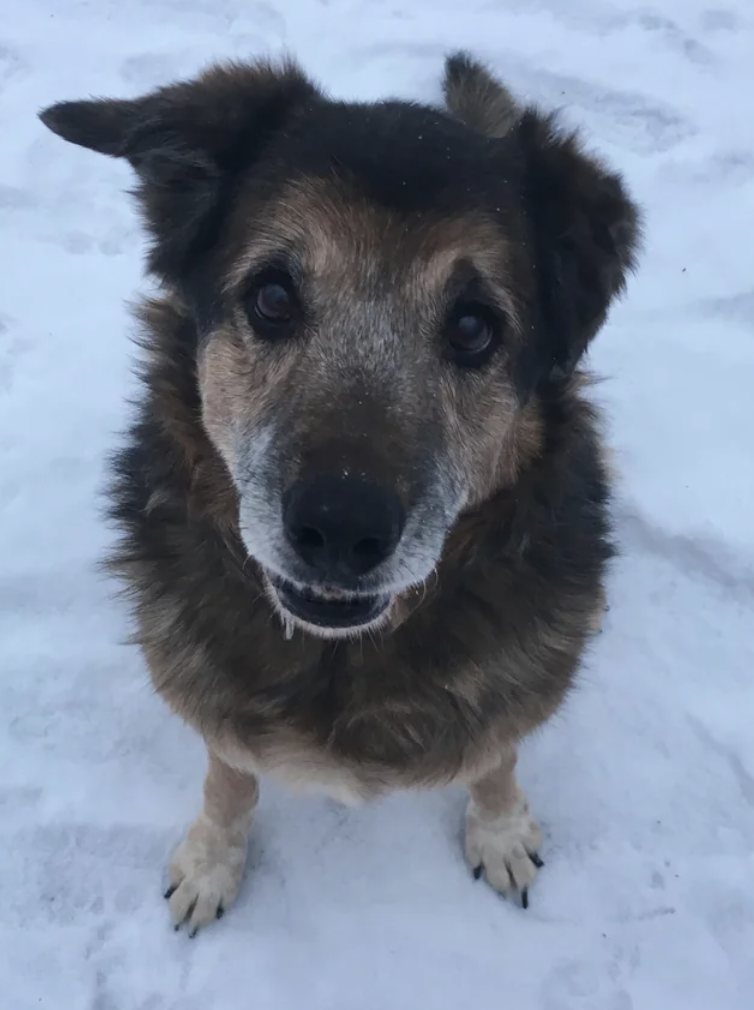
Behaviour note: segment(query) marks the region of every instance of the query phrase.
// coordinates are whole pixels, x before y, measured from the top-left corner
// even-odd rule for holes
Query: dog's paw
[[[164,896],[169,902],[173,923],[176,930],[185,924],[190,937],[194,937],[200,928],[221,917],[234,901],[238,893],[243,875],[247,852],[246,834],[227,831],[219,828],[200,815],[174,854],[169,867],[170,884]]]
[[[507,897],[515,891],[520,892],[523,907],[528,908],[528,890],[535,880],[538,870],[544,865],[538,854],[541,843],[540,829],[530,814],[526,801],[522,797],[513,810],[497,818],[491,817],[479,808],[473,799],[469,802],[466,818],[465,854],[475,878],[479,879],[482,875],[495,890]]]

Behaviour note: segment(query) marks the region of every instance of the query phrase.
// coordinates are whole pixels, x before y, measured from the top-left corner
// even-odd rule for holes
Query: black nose
[[[392,554],[402,534],[405,516],[401,502],[393,491],[378,484],[361,478],[320,474],[296,483],[285,498],[283,521],[288,539],[299,557],[322,577],[355,577],[369,573]]]

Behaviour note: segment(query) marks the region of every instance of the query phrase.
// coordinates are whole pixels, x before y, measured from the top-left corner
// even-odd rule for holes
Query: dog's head
[[[326,99],[294,65],[227,65],[136,100],[64,102],[42,113],[44,124],[73,143],[129,160],[139,177],[137,193],[153,240],[149,268],[190,307],[196,321],[196,344],[185,349],[195,360],[204,427],[232,476],[240,502],[240,531],[249,554],[263,569],[272,601],[285,618],[325,637],[357,634],[386,622],[395,597],[423,583],[436,568],[449,532],[463,512],[511,482],[540,439],[538,391],[566,382],[624,285],[637,241],[637,214],[618,177],[583,152],[577,140],[535,109],[520,109],[483,68],[458,55],[447,62],[444,111],[402,102],[353,105]]]

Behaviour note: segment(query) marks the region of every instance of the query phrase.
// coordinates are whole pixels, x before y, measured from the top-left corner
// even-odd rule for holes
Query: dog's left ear
[[[523,162],[523,196],[532,236],[537,290],[533,339],[522,355],[518,368],[521,390],[526,396],[543,380],[569,376],[605,320],[611,303],[624,291],[628,273],[634,268],[640,240],[640,216],[619,175],[610,171],[583,150],[576,136],[562,131],[554,116],[546,116],[530,109],[523,112],[513,130]]]
[[[140,183],[136,191],[154,240],[149,268],[169,280],[180,276],[188,261],[205,251],[212,243],[219,216],[215,211],[224,194],[230,191],[234,175],[253,164],[274,134],[283,128],[289,116],[319,92],[296,65],[287,61],[277,67],[262,61],[254,65],[225,64],[213,67],[193,80],[164,87],[136,100],[90,100],[58,103],[40,113],[41,122],[63,139],[106,155],[127,159],[136,172]]]

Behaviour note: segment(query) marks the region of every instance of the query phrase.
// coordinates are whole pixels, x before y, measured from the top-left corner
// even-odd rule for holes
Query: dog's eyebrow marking
[[[478,299],[483,302],[489,302],[499,304],[500,299],[490,285],[487,279],[478,269],[470,259],[462,258],[456,262],[446,283],[445,293],[447,301],[451,305],[456,301],[463,298]]]
[[[282,246],[277,250],[259,250],[258,254],[244,262],[244,271],[231,278],[228,286],[229,290],[233,292],[240,288],[242,292],[259,276],[265,273],[279,272],[290,277],[297,289],[301,287],[304,281],[304,270],[299,257],[294,249],[288,246]]]

